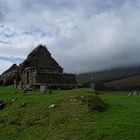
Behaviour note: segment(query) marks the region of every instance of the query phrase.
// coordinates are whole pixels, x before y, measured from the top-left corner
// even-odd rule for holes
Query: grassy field
[[[7,106],[2,110],[0,110],[0,140],[140,140],[140,97],[130,97],[123,95],[115,93],[105,93],[98,96],[108,105],[107,110],[101,112],[94,110],[89,109],[88,107],[78,102],[73,102],[68,99],[72,95],[76,95],[87,96],[93,94],[89,89],[60,90],[54,91],[53,90],[52,94],[47,95],[39,93],[34,93],[24,94],[19,90],[15,89],[12,85],[8,87],[0,87],[0,100],[7,102]],[[49,108],[50,104],[55,104],[55,108]],[[17,98],[15,102],[11,103],[10,102],[13,98]]]

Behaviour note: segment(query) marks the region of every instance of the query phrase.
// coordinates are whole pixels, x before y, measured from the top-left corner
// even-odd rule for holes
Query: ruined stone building
[[[13,64],[11,67],[0,75],[0,85],[5,85],[3,86],[14,84],[14,79],[16,79],[16,78],[18,67],[16,64]]]
[[[35,86],[47,85],[49,87],[58,87],[63,88],[67,87],[71,88],[75,86],[76,82],[76,79],[74,74],[71,74],[63,73],[63,70],[51,55],[48,50],[45,46],[40,45],[32,51],[28,56],[26,60],[23,61],[19,66],[13,65],[14,68],[12,68],[3,73],[0,77],[1,84],[2,83],[4,83],[4,79],[9,77],[7,76],[9,75],[10,77],[10,72],[12,76],[11,77],[12,81],[14,81],[15,80],[17,85],[22,88],[24,89],[29,88],[31,88]]]

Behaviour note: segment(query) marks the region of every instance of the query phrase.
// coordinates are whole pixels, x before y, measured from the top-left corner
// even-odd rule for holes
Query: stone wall
[[[68,74],[54,73],[36,73],[36,83],[40,83],[55,84],[66,84],[64,85],[68,84],[72,84],[75,85],[76,83],[75,79],[75,75],[73,74]]]
[[[0,76],[0,84],[3,85],[9,85],[14,84],[14,79],[16,79],[16,72],[17,72],[15,69],[14,71],[4,74]]]
[[[34,85],[32,84],[36,82],[35,78],[36,76],[36,71],[32,69],[33,70],[26,70],[22,72],[21,79],[23,80],[21,80],[23,85],[31,85],[29,86]]]
[[[47,69],[37,69],[29,67],[27,68],[23,71],[22,70],[21,79],[21,83],[23,86],[23,88],[29,86],[29,87],[33,87],[37,85],[39,86],[44,85],[44,84],[48,86],[48,85],[50,86],[55,85],[55,87],[57,87],[61,85],[66,85],[64,86],[73,85],[75,86],[76,82],[75,79],[76,79],[74,74],[66,74],[55,72],[49,72],[45,70]]]

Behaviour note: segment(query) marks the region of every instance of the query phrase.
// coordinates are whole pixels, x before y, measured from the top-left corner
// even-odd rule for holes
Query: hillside
[[[127,89],[131,90],[136,89],[134,90],[140,89],[140,75],[135,75],[137,76],[131,76],[127,78],[122,78],[124,79],[117,80],[110,82],[105,83],[105,86],[110,89],[123,90]]]
[[[3,140],[52,140],[94,140],[131,140],[139,140],[140,138],[139,129],[140,131],[140,103],[139,101],[140,97],[130,97],[123,95],[119,94],[107,93],[101,94],[100,97],[107,106],[107,108],[101,112],[96,110],[98,108],[92,108],[86,105],[78,99],[80,98],[95,97],[92,92],[88,89],[59,90],[53,91],[52,90],[52,94],[47,95],[39,93],[30,93],[24,94],[19,90],[15,89],[13,86],[8,87],[0,87],[0,99],[7,102],[7,106],[2,110],[0,110],[0,139]],[[89,101],[94,101],[90,98],[89,98]],[[54,107],[50,107],[50,105],[54,105]]]
[[[107,70],[98,72],[85,73],[77,75],[77,81],[79,84],[88,85],[89,85],[91,77],[94,76],[96,85],[97,85],[97,88],[101,88],[105,89],[110,87],[111,86],[106,87],[106,83],[116,81],[117,79],[118,83],[120,79],[125,79],[129,78],[129,83],[133,82],[133,77],[134,75],[135,79],[138,79],[139,81],[140,70],[140,66],[136,66],[138,67],[131,67],[116,69]],[[137,86],[140,88],[140,85],[139,82]],[[132,77],[132,81],[131,79]]]

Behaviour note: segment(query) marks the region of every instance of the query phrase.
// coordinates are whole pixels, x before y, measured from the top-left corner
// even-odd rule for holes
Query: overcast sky
[[[60,64],[64,69],[65,72],[79,73],[106,69],[121,66],[140,64],[140,0],[0,0],[0,73],[5,70],[14,63],[20,64],[24,58],[25,59],[28,53],[39,44],[41,43],[47,46],[52,55]]]

